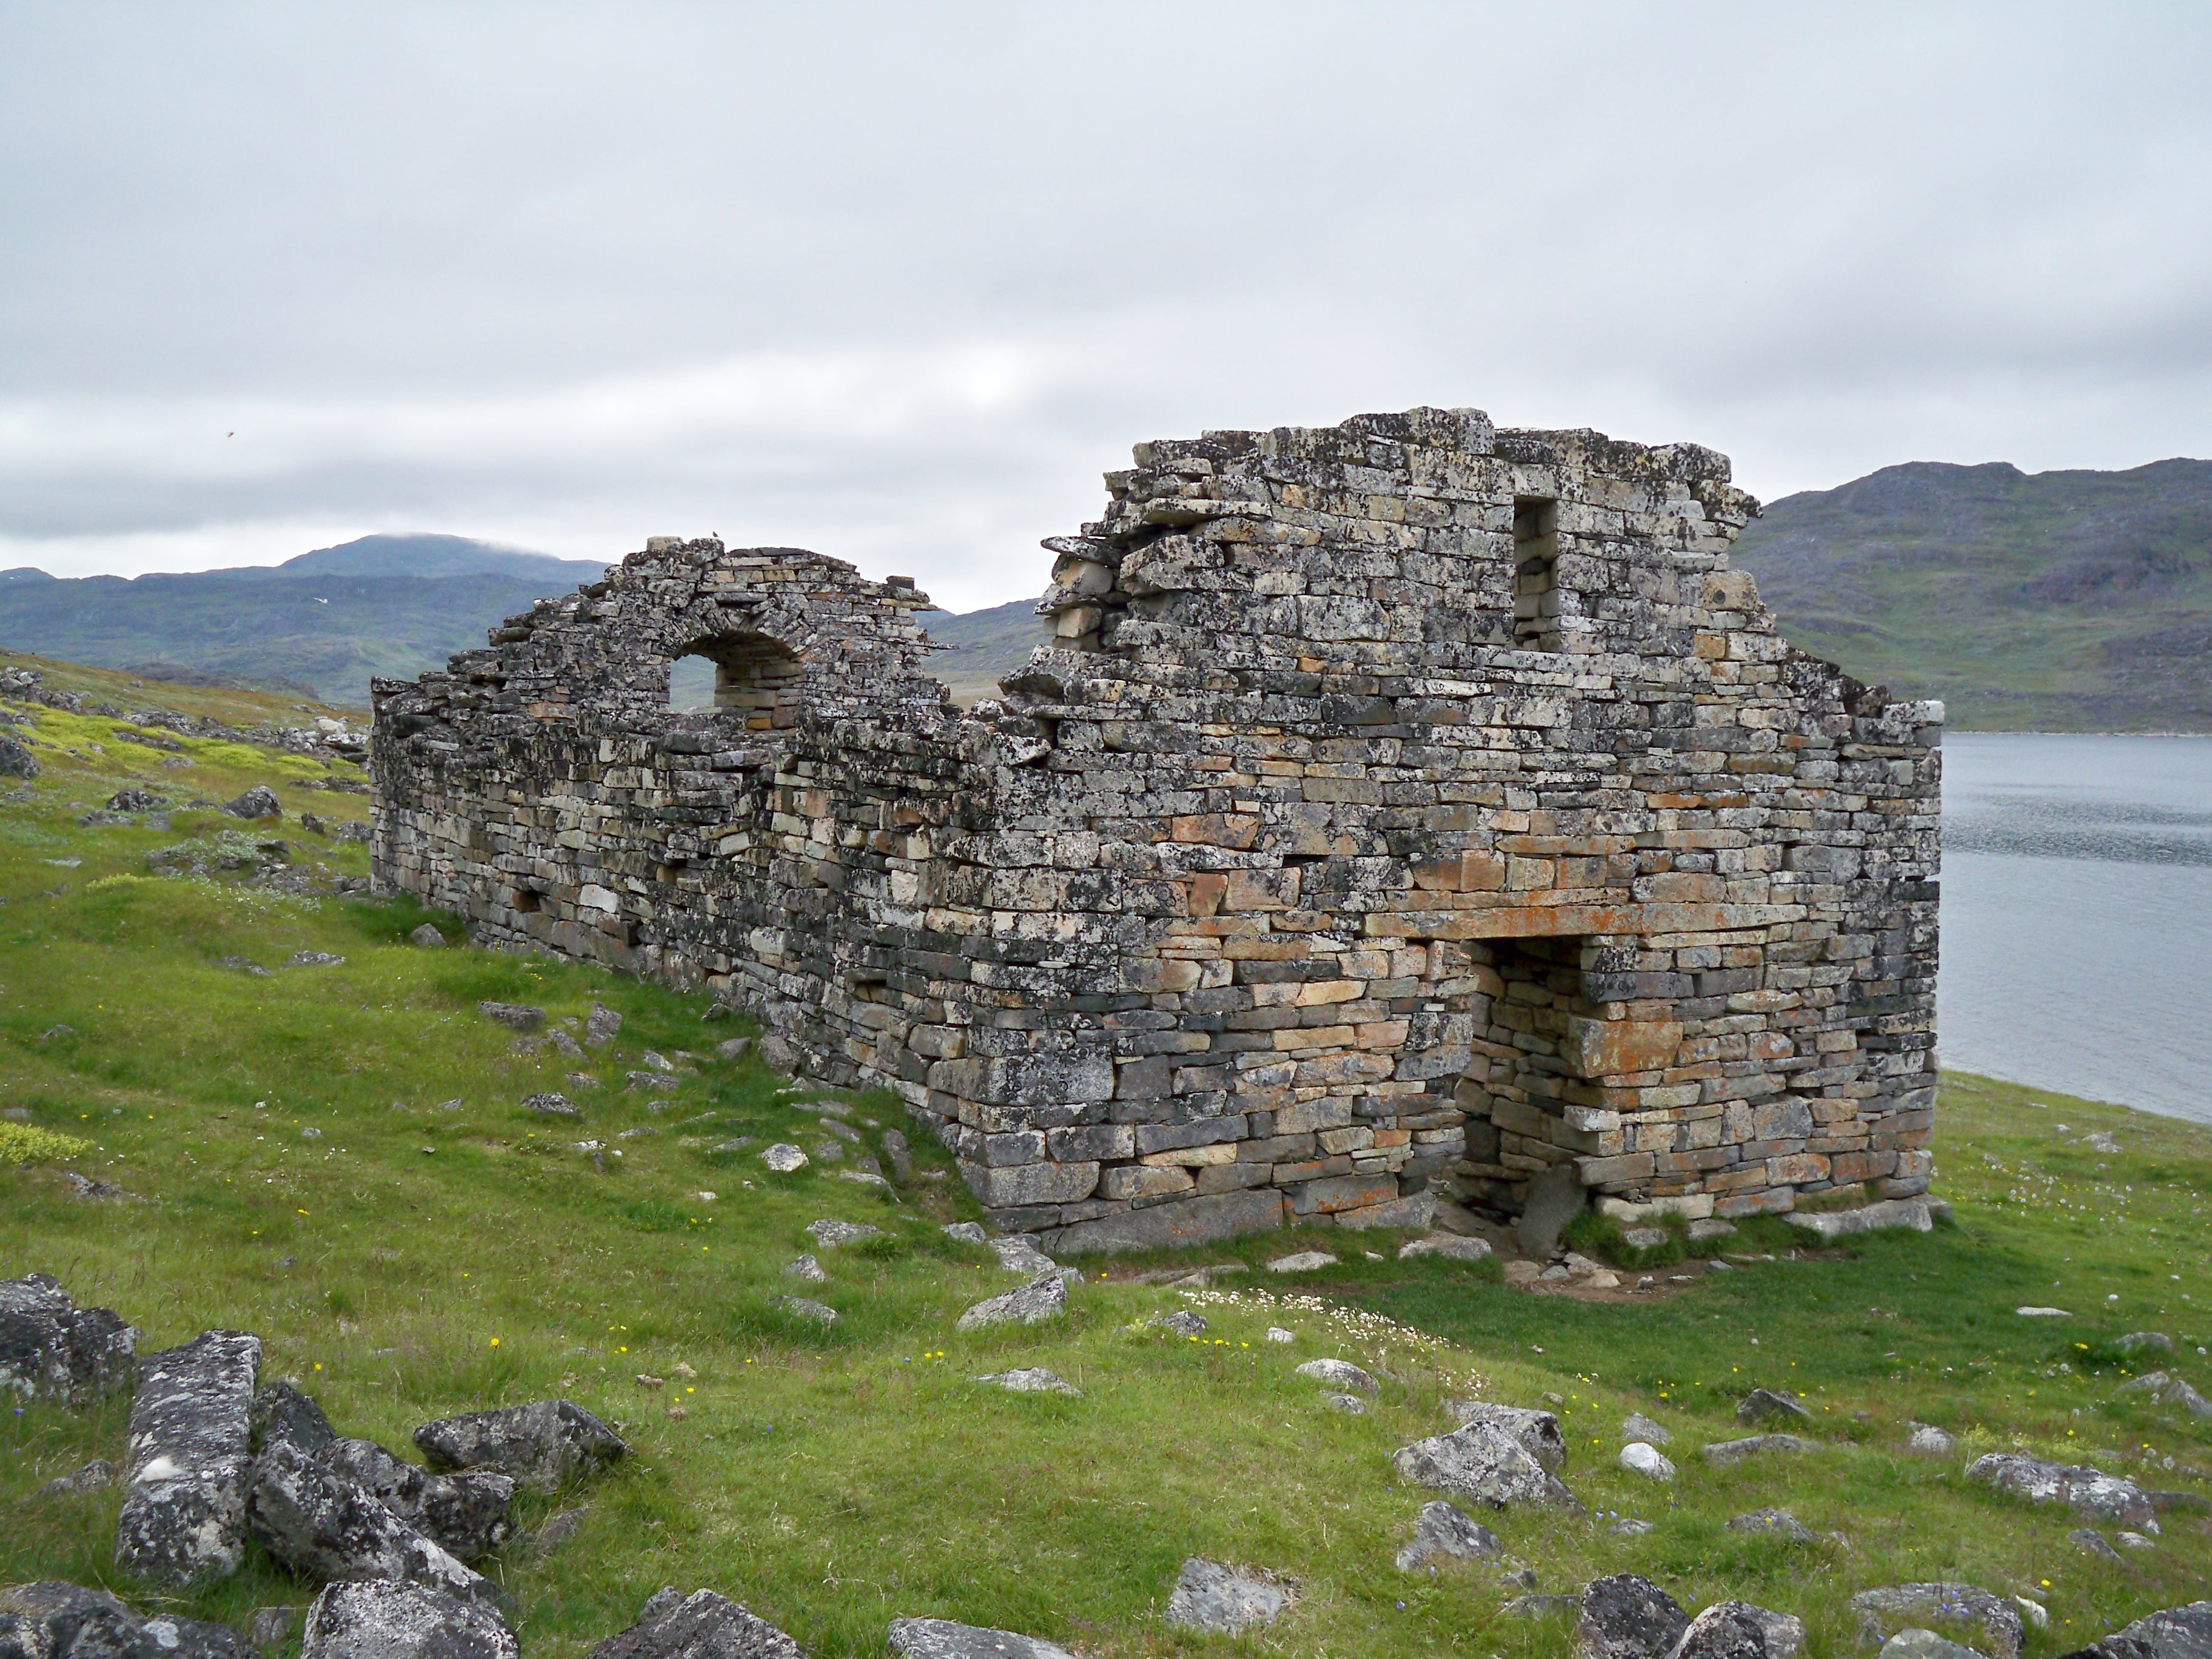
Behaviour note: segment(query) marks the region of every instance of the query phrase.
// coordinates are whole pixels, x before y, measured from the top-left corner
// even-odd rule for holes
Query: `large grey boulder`
[[[1691,1620],[1668,1659],[1790,1659],[1802,1644],[1802,1624],[1786,1615],[1774,1613],[1738,1601],[1726,1600],[1705,1607]]]
[[[903,1659],[1073,1659],[1067,1650],[1052,1643],[1017,1633],[933,1619],[906,1619],[893,1621],[889,1629],[889,1646]]]
[[[382,1580],[331,1583],[319,1593],[307,1612],[302,1632],[301,1659],[518,1659],[518,1642],[497,1612],[483,1603],[411,1582]]]
[[[649,1601],[639,1622],[591,1650],[586,1659],[805,1659],[802,1650],[791,1637],[712,1590],[700,1589],[672,1607],[658,1595]]]
[[[1164,1614],[1168,1624],[1196,1632],[1236,1634],[1252,1627],[1270,1626],[1290,1603],[1290,1593],[1278,1584],[1231,1570],[1200,1558],[1186,1559]]]
[[[1991,1453],[1977,1459],[1966,1471],[1968,1477],[2030,1502],[2064,1504],[2080,1516],[2146,1531],[2156,1531],[2155,1511],[2147,1494],[2131,1480],[2107,1474],[2089,1466],[2069,1466],[2016,1453]]]
[[[0,1280],[0,1393],[74,1406],[88,1405],[130,1385],[136,1376],[136,1349],[140,1333],[108,1309],[76,1309],[59,1282],[45,1274],[33,1273],[19,1279]]]
[[[1041,1274],[1020,1288],[981,1302],[966,1310],[957,1322],[957,1330],[966,1331],[1004,1324],[1036,1324],[1063,1314],[1066,1303],[1066,1286],[1056,1269]]]
[[[2066,1659],[2212,1659],[2212,1601],[2200,1601],[2180,1607],[2154,1612],[2094,1644],[2067,1656]]]
[[[1369,1372],[1353,1364],[1339,1358],[1324,1358],[1304,1362],[1295,1368],[1296,1374],[1333,1389],[1349,1391],[1372,1397],[1379,1392],[1377,1382]]]
[[[1556,1472],[1565,1462],[1566,1446],[1559,1418],[1551,1412],[1479,1401],[1457,1400],[1448,1402],[1448,1411],[1462,1427],[1486,1423],[1507,1433],[1546,1468]]]
[[[1581,1659],[1665,1659],[1689,1625],[1688,1618],[1679,1604],[1655,1583],[1635,1574],[1620,1574],[1593,1580],[1583,1592],[1576,1628],[1576,1650]]]
[[[1905,1627],[1923,1627],[1946,1623],[1977,1626],[1982,1637],[1981,1650],[1993,1659],[2017,1659],[2024,1631],[2020,1613],[2009,1600],[1971,1584],[1954,1582],[1923,1582],[1875,1588],[1852,1595],[1850,1605],[1857,1617],[1860,1638],[1869,1647],[1879,1644],[1888,1635]]]
[[[859,1224],[823,1218],[810,1224],[805,1231],[816,1241],[818,1249],[831,1249],[885,1236],[883,1230],[866,1224]]]
[[[46,1581],[0,1588],[0,1654],[9,1659],[251,1659],[250,1650],[239,1632],[230,1626],[166,1615],[144,1617],[111,1594],[64,1582]]]
[[[1408,1481],[1500,1509],[1515,1505],[1581,1507],[1579,1500],[1508,1431],[1489,1422],[1477,1422],[1449,1434],[1418,1441],[1393,1453],[1392,1466]]]
[[[1412,1540],[1397,1553],[1394,1563],[1401,1572],[1414,1572],[1438,1559],[1457,1562],[1503,1558],[1504,1547],[1494,1534],[1448,1502],[1439,1500],[1426,1504],[1417,1516]]]
[[[515,1534],[510,1510],[518,1485],[513,1476],[487,1469],[438,1474],[400,1459],[376,1443],[361,1438],[337,1439],[318,1461],[360,1484],[387,1508],[462,1562],[474,1561],[498,1548]]]
[[[413,1439],[433,1470],[443,1473],[483,1468],[509,1475],[522,1487],[550,1492],[567,1480],[596,1471],[625,1456],[628,1446],[597,1417],[567,1401],[549,1401],[438,1419],[416,1429]]]
[[[143,1364],[130,1415],[125,1497],[118,1522],[116,1559],[122,1570],[167,1588],[179,1589],[228,1577],[242,1560],[247,1490],[252,1478],[252,1408],[261,1344],[252,1334],[212,1330],[179,1347],[149,1356]]]
[[[248,1510],[249,1528],[274,1559],[295,1572],[319,1580],[397,1579],[471,1601],[497,1602],[500,1591],[389,1510],[359,1483],[280,1443],[266,1448],[257,1462]]]

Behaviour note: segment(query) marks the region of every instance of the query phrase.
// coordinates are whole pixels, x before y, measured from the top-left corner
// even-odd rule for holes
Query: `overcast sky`
[[[574,556],[615,558],[659,532],[811,547],[918,580],[956,610],[1036,592],[1048,561],[1035,542],[1093,516],[1133,441],[1215,428],[1311,424],[1418,404],[1484,407],[1503,425],[1586,426],[1650,442],[1692,438],[1732,454],[1739,483],[1767,499],[1915,459],[2112,468],[2212,448],[2212,7],[1961,5],[125,5],[0,3],[0,562],[73,574],[268,562],[379,529],[449,531]]]

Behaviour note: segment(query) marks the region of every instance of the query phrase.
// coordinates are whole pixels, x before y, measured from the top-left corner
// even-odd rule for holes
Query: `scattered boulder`
[[[460,1561],[473,1562],[501,1547],[515,1534],[510,1511],[517,1482],[511,1476],[488,1469],[436,1474],[398,1458],[374,1442],[358,1438],[337,1438],[317,1461],[357,1482],[389,1509]]]
[[[253,1444],[258,1451],[279,1444],[289,1445],[300,1455],[319,1461],[340,1438],[319,1404],[288,1382],[279,1381],[263,1386],[253,1396],[251,1415]]]
[[[1401,1572],[1414,1572],[1437,1559],[1455,1562],[1500,1559],[1504,1555],[1504,1545],[1493,1533],[1448,1502],[1438,1500],[1425,1504],[1416,1518],[1413,1538],[1395,1556],[1395,1565]]]
[[[780,1035],[772,1033],[763,1037],[757,1046],[757,1052],[763,1063],[775,1072],[788,1074],[795,1071],[800,1059],[800,1054],[795,1045]]]
[[[2018,1659],[2023,1629],[2020,1613],[2009,1600],[1965,1583],[1932,1581],[1870,1589],[1851,1596],[1850,1605],[1858,1619],[1860,1636],[1868,1647],[1875,1645],[1900,1628],[1948,1623],[1978,1627],[1983,1638],[1982,1650],[1992,1659]]]
[[[1802,1626],[1799,1622],[1738,1601],[1726,1600],[1711,1605],[1692,1618],[1670,1654],[1670,1659],[1783,1659],[1784,1651],[1794,1656],[1802,1641]],[[1775,1632],[1782,1635],[1787,1649],[1778,1651],[1771,1638]],[[1775,1620],[1784,1626],[1782,1632],[1774,1632]]]
[[[230,1576],[242,1559],[247,1493],[252,1480],[252,1407],[261,1349],[258,1339],[241,1332],[210,1331],[180,1346],[150,1356],[142,1364],[129,1421],[127,1491],[117,1527],[116,1560],[121,1569],[167,1588],[182,1589]]]
[[[1162,1329],[1171,1334],[1188,1338],[1201,1334],[1209,1328],[1208,1323],[1203,1316],[1192,1310],[1179,1310],[1154,1316],[1146,1322],[1150,1327]]]
[[[1012,1370],[977,1377],[975,1381],[1017,1392],[1044,1392],[1062,1394],[1080,1397],[1080,1391],[1049,1370],[1035,1368]]]
[[[27,746],[11,736],[0,732],[0,776],[16,778],[27,781],[34,779],[40,775],[40,768],[33,752]]]
[[[95,1458],[76,1470],[49,1481],[40,1488],[40,1497],[48,1498],[63,1497],[105,1489],[114,1483],[116,1474],[115,1467],[106,1460]]]
[[[1329,1393],[1322,1396],[1321,1403],[1324,1408],[1349,1415],[1364,1415],[1368,1409],[1368,1401],[1360,1395],[1344,1393]]]
[[[2068,1541],[2083,1553],[2100,1559],[2117,1563],[2124,1559],[2113,1545],[2095,1530],[2085,1528],[2073,1530],[2068,1535]]]
[[[1271,1626],[1290,1602],[1290,1594],[1278,1584],[1195,1557],[1186,1559],[1164,1613],[1167,1624],[1197,1632],[1236,1634],[1252,1627]]]
[[[1492,1254],[1492,1246],[1483,1238],[1444,1232],[1432,1232],[1402,1245],[1396,1254],[1401,1260],[1415,1259],[1431,1255],[1463,1262],[1473,1262],[1488,1259]]]
[[[0,1280],[0,1393],[77,1407],[91,1404],[131,1385],[136,1376],[138,1331],[108,1309],[77,1309],[57,1279],[34,1273],[19,1279]]]
[[[1619,1432],[1624,1440],[1640,1440],[1651,1444],[1662,1446],[1671,1442],[1671,1431],[1663,1425],[1639,1413],[1631,1413],[1623,1420]]]
[[[586,1659],[806,1659],[802,1650],[790,1636],[710,1589],[700,1589],[671,1607],[665,1602],[665,1590],[648,1601],[638,1623],[592,1648]]]
[[[1270,1326],[1266,1332],[1264,1340],[1272,1344],[1289,1345],[1295,1342],[1297,1337],[1293,1332],[1279,1327]]]
[[[1750,1534],[1782,1537],[1792,1542],[1809,1542],[1814,1534],[1785,1510],[1766,1508],[1733,1517],[1725,1523],[1729,1530]]]
[[[1651,1581],[1632,1573],[1595,1579],[1586,1587],[1580,1600],[1576,1630],[1576,1649],[1580,1659],[1664,1659],[1674,1649],[1690,1624],[1686,1613],[1669,1595]]]
[[[541,1115],[580,1121],[584,1116],[583,1109],[556,1091],[546,1091],[526,1097],[520,1103],[522,1109]]]
[[[0,1652],[13,1659],[251,1659],[240,1634],[231,1626],[167,1616],[143,1617],[111,1594],[64,1582],[46,1581],[0,1588]]]
[[[2154,1370],[2124,1383],[2118,1391],[2121,1394],[2144,1393],[2157,1403],[2179,1407],[2198,1418],[2212,1417],[2212,1403],[2185,1380],[2161,1370]]]
[[[488,1468],[513,1477],[520,1486],[549,1492],[574,1478],[593,1472],[625,1456],[628,1447],[615,1433],[592,1414],[563,1399],[456,1416],[424,1425],[414,1432],[414,1443],[434,1470],[443,1473]]]
[[[518,1659],[519,1644],[496,1610],[483,1602],[416,1583],[386,1579],[361,1582],[335,1582],[325,1586],[307,1611],[301,1635],[301,1659]]]
[[[1502,1510],[1515,1504],[1581,1507],[1572,1493],[1510,1432],[1492,1423],[1479,1421],[1446,1435],[1431,1437],[1402,1447],[1392,1455],[1393,1468],[1407,1480]]]
[[[771,1297],[771,1305],[780,1307],[792,1315],[826,1327],[838,1323],[841,1316],[836,1310],[824,1304],[807,1298],[791,1296]]]
[[[960,1315],[956,1329],[966,1331],[1012,1323],[1028,1325],[1042,1322],[1063,1314],[1066,1303],[1066,1285],[1056,1270],[1041,1274],[1020,1288],[976,1304]]]
[[[519,1032],[530,1032],[542,1028],[545,1023],[545,1012],[539,1007],[484,1000],[477,1003],[477,1012],[482,1017]]]
[[[988,1237],[981,1224],[972,1222],[959,1222],[943,1225],[940,1230],[944,1236],[957,1242],[984,1245],[988,1241]]]
[[[345,958],[342,956],[326,952],[302,949],[295,952],[282,965],[285,967],[313,967],[344,965]]]
[[[1916,1423],[1911,1425],[1912,1431],[1906,1443],[1906,1450],[1917,1455],[1948,1459],[1955,1455],[1957,1445],[1955,1437],[1940,1427]]]
[[[597,1048],[605,1046],[620,1032],[623,1022],[620,1014],[595,1002],[585,1023],[584,1043],[587,1048]]]
[[[124,813],[158,811],[167,810],[172,804],[168,799],[148,791],[133,787],[126,787],[113,793],[106,803],[107,811]]]
[[[2030,1502],[2065,1504],[2081,1516],[2148,1530],[2155,1530],[2154,1510],[2146,1494],[2132,1480],[2106,1474],[2088,1466],[2069,1466],[2017,1453],[1991,1453],[1977,1459],[1966,1471],[1968,1477]]]
[[[809,1160],[805,1153],[797,1146],[786,1143],[778,1143],[767,1148],[761,1155],[763,1163],[771,1172],[781,1174],[793,1173],[807,1166]]]
[[[1983,1659],[1977,1650],[1949,1640],[1934,1631],[1918,1627],[1909,1627],[1898,1632],[1881,1645],[1877,1659]]]
[[[1621,1517],[1610,1523],[1606,1530],[1613,1535],[1626,1539],[1642,1537],[1656,1530],[1656,1524],[1636,1517]]]
[[[1796,1398],[1785,1394],[1762,1388],[1754,1389],[1740,1402],[1735,1413],[1737,1422],[1746,1425],[1772,1419],[1811,1421],[1811,1414]]]
[[[410,932],[408,937],[410,944],[419,948],[444,948],[447,944],[444,935],[435,924],[426,921]]]
[[[821,1249],[831,1249],[886,1236],[882,1229],[867,1224],[824,1218],[811,1223],[805,1230]]]
[[[986,1242],[1002,1269],[1032,1278],[1042,1273],[1056,1270],[1057,1263],[1037,1249],[1033,1238],[1026,1235],[1014,1234],[991,1237]]]
[[[2065,1658],[2069,1659],[2206,1659],[2212,1655],[2212,1601],[2199,1601],[2181,1607],[2154,1612]]]
[[[399,1517],[359,1482],[300,1454],[287,1443],[266,1447],[257,1462],[247,1515],[250,1531],[276,1560],[293,1571],[321,1580],[397,1579],[427,1586],[469,1601],[496,1600],[495,1587]]]
[[[1711,1466],[1723,1468],[1759,1455],[1776,1453],[1802,1455],[1822,1450],[1820,1443],[1784,1433],[1771,1433],[1710,1444],[1703,1449],[1703,1455]]]
[[[787,1264],[785,1269],[787,1273],[803,1283],[817,1284],[826,1282],[827,1276],[817,1258],[812,1253],[806,1253]]]
[[[743,1059],[753,1046],[753,1039],[747,1037],[736,1037],[724,1040],[717,1044],[717,1055],[722,1061],[733,1063]]]
[[[556,1512],[546,1519],[530,1540],[532,1559],[540,1560],[546,1559],[568,1543],[580,1530],[591,1513],[591,1505],[585,1504]],[[675,1597],[671,1606],[680,1603],[682,1596],[672,1589],[661,1593]],[[641,1613],[641,1619],[650,1615]]]
[[[224,805],[222,811],[243,819],[282,818],[283,813],[280,800],[267,785],[256,785]]]
[[[2100,1131],[2090,1133],[2083,1138],[2084,1144],[2094,1152],[2109,1155],[2118,1154],[2121,1150],[2112,1131]]]
[[[1289,1273],[1311,1271],[1335,1264],[1339,1258],[1329,1253],[1316,1249],[1291,1254],[1268,1261],[1267,1265],[1269,1271],[1279,1273]]]
[[[2148,1352],[2171,1352],[2174,1347],[2173,1339],[2165,1333],[2152,1331],[2141,1331],[2124,1334],[2116,1340],[2112,1346],[2128,1355]]]
[[[1634,1441],[1623,1447],[1619,1455],[1619,1462],[1623,1468],[1662,1482],[1673,1481],[1677,1473],[1675,1465],[1655,1447],[1644,1442]]]
[[[1461,1426],[1486,1423],[1507,1433],[1546,1469],[1557,1472],[1564,1464],[1567,1449],[1559,1420],[1554,1413],[1481,1401],[1454,1400],[1447,1402],[1447,1409]]]
[[[888,1644],[903,1659],[1075,1659],[1067,1650],[1047,1641],[1015,1633],[936,1620],[899,1620],[890,1626]]]
[[[1341,1359],[1324,1358],[1308,1361],[1296,1367],[1296,1374],[1333,1389],[1350,1391],[1371,1397],[1378,1394],[1379,1387],[1375,1378],[1362,1368]]]

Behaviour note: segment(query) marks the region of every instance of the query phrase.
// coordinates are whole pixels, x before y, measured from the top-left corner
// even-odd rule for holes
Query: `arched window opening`
[[[738,635],[703,641],[671,665],[668,708],[677,713],[711,712],[741,719],[748,729],[763,732],[796,725],[800,711],[801,661],[790,649],[762,635]]]

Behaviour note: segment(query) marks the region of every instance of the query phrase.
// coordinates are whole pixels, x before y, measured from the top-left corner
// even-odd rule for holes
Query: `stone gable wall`
[[[928,678],[915,591],[805,552],[659,541],[579,594],[539,605],[440,674],[376,686],[377,877],[469,916],[480,939],[588,957],[717,994],[768,1017],[827,1082],[890,1085],[947,1141],[994,1219],[1074,1250],[1175,1243],[1322,1215],[1352,1224],[1416,1222],[1439,1191],[1510,1212],[1545,1170],[1566,1170],[1620,1213],[1744,1214],[1860,1182],[1893,1196],[1925,1189],[1932,1103],[1941,705],[1893,703],[1787,645],[1726,549],[1755,506],[1710,450],[1629,445],[1588,433],[1495,432],[1480,412],[1421,410],[1326,428],[1141,445],[1098,522],[1052,541],[1054,641],[966,714]],[[667,714],[668,661],[720,640],[766,641],[799,662],[793,716]]]

